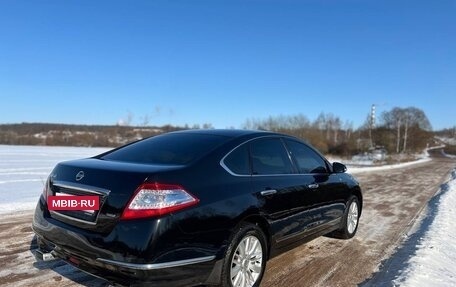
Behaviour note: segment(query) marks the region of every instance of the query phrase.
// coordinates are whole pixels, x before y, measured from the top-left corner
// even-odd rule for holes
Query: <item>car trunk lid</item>
[[[86,159],[64,162],[57,165],[51,174],[49,185],[50,191],[47,195],[99,196],[100,207],[98,211],[70,210],[56,210],[50,211],[50,216],[55,219],[73,226],[96,232],[106,233],[110,231],[119,219],[123,210],[137,188],[155,174],[164,171],[182,168],[182,166],[164,165],[139,164],[104,160],[92,158]]]

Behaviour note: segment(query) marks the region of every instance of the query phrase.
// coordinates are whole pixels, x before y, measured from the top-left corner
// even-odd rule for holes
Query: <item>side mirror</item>
[[[343,173],[347,171],[347,167],[343,164],[338,162],[334,162],[332,165],[333,169],[333,172],[336,173]]]

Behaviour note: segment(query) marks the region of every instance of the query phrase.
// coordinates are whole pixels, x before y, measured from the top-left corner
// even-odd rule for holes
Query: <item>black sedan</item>
[[[357,181],[347,173],[344,165],[336,162],[331,164],[315,149],[294,137],[270,132],[235,130],[193,130],[176,132],[144,139],[91,158],[60,163],[53,170],[37,205],[33,222],[39,248],[36,252],[37,257],[44,260],[59,258],[85,271],[116,284],[125,285],[177,286],[210,285],[241,287],[259,286],[268,259],[310,240],[323,235],[345,239],[355,236],[362,207],[362,193]],[[48,198],[66,198],[63,196],[96,197],[100,208],[78,210],[50,207]]]

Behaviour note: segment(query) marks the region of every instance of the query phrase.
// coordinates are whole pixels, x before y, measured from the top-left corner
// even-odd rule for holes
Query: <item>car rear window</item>
[[[229,170],[233,173],[239,175],[250,175],[249,152],[247,143],[233,150],[224,160],[224,163]]]
[[[228,140],[228,137],[218,135],[200,134],[190,134],[176,133],[157,136],[142,140],[120,148],[102,156],[101,159],[106,160],[137,163],[150,164],[185,165],[200,158],[224,142]]]

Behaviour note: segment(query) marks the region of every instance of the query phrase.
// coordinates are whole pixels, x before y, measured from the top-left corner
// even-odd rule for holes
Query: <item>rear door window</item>
[[[292,164],[289,157],[287,152],[280,138],[265,138],[251,142],[250,147],[252,166],[252,171],[254,175],[265,175],[286,174],[290,174],[294,173]]]

